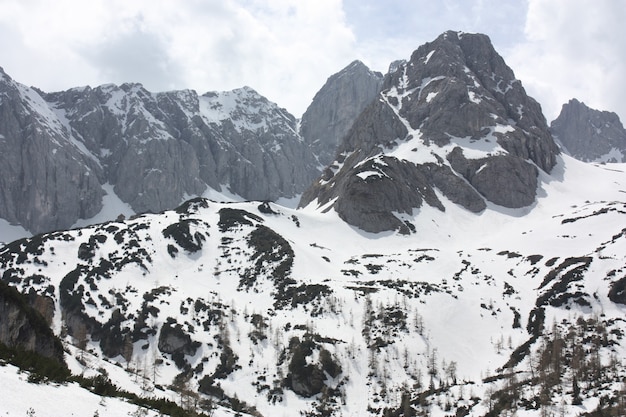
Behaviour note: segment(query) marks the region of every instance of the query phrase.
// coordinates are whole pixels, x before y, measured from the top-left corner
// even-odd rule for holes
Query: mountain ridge
[[[158,211],[179,205],[186,196],[202,195],[207,189],[224,190],[247,199],[263,199],[292,198],[313,179],[317,172],[315,159],[300,138],[295,118],[248,87],[224,93],[208,93],[202,96],[190,90],[151,94],[139,84],[106,85],[71,89],[65,92],[45,93],[21,85],[3,73],[2,82],[5,99],[0,102],[0,111],[7,122],[2,124],[4,180],[0,182],[0,192],[4,197],[0,206],[0,217],[36,232],[69,227],[78,220],[92,217],[102,209],[103,184],[112,184],[116,195],[131,206],[135,212]],[[31,119],[36,127],[24,130]],[[61,201],[66,210],[59,210]],[[223,114],[225,106],[230,113]]]
[[[384,409],[401,408],[400,393],[408,394],[411,408],[445,416],[443,398],[476,416],[488,413],[490,393],[503,389],[508,372],[517,372],[520,398],[533,399],[529,362],[553,336],[549,327],[554,319],[566,332],[580,320],[597,320],[611,332],[611,343],[598,348],[604,361],[624,350],[619,333],[625,330],[621,292],[625,237],[620,221],[626,208],[616,197],[626,189],[623,173],[560,156],[555,169],[564,174],[561,181],[542,173],[540,182],[543,193],[534,209],[489,210],[479,217],[445,200],[446,212],[427,206],[413,220],[420,239],[395,233],[369,234],[341,222],[335,212],[322,213],[311,208],[292,210],[269,203],[218,203],[198,198],[174,210],[16,241],[0,250],[0,272],[3,280],[25,292],[31,291],[49,298],[54,306],[53,327],[57,335],[66,326],[65,342],[77,347],[84,343],[96,362],[107,359],[133,370],[142,362],[157,363],[157,384],[168,385],[178,375],[191,375],[188,384],[202,396],[225,406],[218,398],[240,398],[262,415],[291,414],[296,410],[321,415],[384,415]],[[609,391],[591,384],[583,395],[590,412],[596,395],[609,395]],[[474,403],[465,398],[469,389],[479,399]],[[120,374],[114,382],[123,386],[130,383]],[[595,187],[598,178],[612,187]],[[429,379],[442,390],[429,390]],[[626,375],[626,369],[617,364],[618,375]],[[572,375],[564,370],[564,382]]]
[[[484,35],[447,32],[414,52],[409,61],[397,61],[375,97],[350,126],[330,166],[306,193],[298,210],[265,201],[219,202],[197,196],[174,208],[69,230],[41,234],[0,246],[0,279],[23,293],[47,302],[52,332],[63,340],[69,369],[144,396],[175,400],[188,414],[325,417],[350,415],[369,416],[427,415],[431,416],[562,415],[624,415],[626,367],[621,360],[626,353],[626,241],[625,164],[586,164],[558,151],[537,103],[531,99]],[[124,124],[141,135],[161,125],[160,110],[176,101],[168,95],[139,101],[133,111],[150,113]],[[195,99],[214,110],[214,120],[220,120],[238,101],[232,96],[186,94],[182,102],[195,109]],[[11,398],[32,390],[23,384],[8,388]],[[140,86],[107,86],[109,92],[127,89],[145,95]],[[219,126],[236,133],[241,116]],[[277,111],[276,118],[293,128],[288,116]],[[13,370],[0,369],[0,375],[16,380]],[[156,415],[156,410],[138,409],[136,413]],[[196,118],[199,127],[212,125]]]
[[[0,217],[11,224],[20,225],[34,233],[67,228],[91,218],[105,217],[101,199],[120,199],[138,213],[173,208],[188,198],[201,195],[240,200],[294,200],[310,184],[326,161],[331,158],[339,141],[363,107],[378,90],[382,75],[371,71],[362,63],[355,61],[333,76],[312,102],[302,121],[247,86],[229,91],[198,94],[193,90],[150,93],[140,83],[107,84],[92,88],[88,86],[50,93],[24,86],[2,73],[3,89],[13,91],[11,99],[0,101],[0,108],[10,120],[15,114],[38,121],[42,134],[37,139],[46,150],[31,155],[24,145],[29,133],[23,129],[24,123],[0,124],[0,136],[10,138],[11,146],[4,144],[5,176],[12,180],[0,182],[5,204],[0,204]],[[56,171],[72,169],[72,180],[56,181]],[[19,191],[28,185],[22,171],[33,177],[26,196]],[[60,215],[57,207],[61,200],[67,208]],[[69,149],[58,154],[61,143]],[[328,97],[340,91],[343,97]],[[114,219],[119,213],[113,213],[106,220]],[[43,200],[41,204],[32,204],[35,199]],[[13,167],[22,162],[25,168]],[[47,172],[39,174],[43,165]],[[40,206],[53,208],[44,211]],[[60,159],[68,151],[70,156]],[[330,132],[324,126],[333,126]]]
[[[338,149],[338,157],[324,172],[318,181],[302,195],[300,208],[312,203],[323,207],[330,202],[344,220],[367,231],[401,230],[407,234],[411,228],[401,217],[426,204],[443,208],[435,188],[449,199],[471,211],[478,213],[486,208],[485,200],[509,208],[528,206],[534,202],[537,183],[537,168],[549,172],[555,164],[558,152],[538,103],[526,95],[522,86],[494,49],[487,36],[447,32],[435,40],[420,47],[412,55],[411,60],[399,64],[394,72],[386,76],[379,99],[371,103],[359,117]],[[486,57],[487,66],[479,64],[480,57]]]
[[[571,99],[568,103],[564,104],[560,114],[551,124],[550,128],[554,136],[560,141],[566,152],[578,159],[589,162],[624,162],[624,155],[626,151],[626,132],[617,114],[611,112],[592,109],[576,99]]]

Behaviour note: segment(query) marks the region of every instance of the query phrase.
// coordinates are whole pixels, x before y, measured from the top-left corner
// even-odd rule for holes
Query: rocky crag
[[[529,206],[535,201],[538,169],[548,172],[554,167],[558,152],[538,103],[527,95],[521,84],[485,35],[448,32],[415,50],[409,61],[395,63],[392,71],[385,78],[380,97],[369,105],[353,125],[339,149],[337,158],[301,199],[300,207],[315,204],[336,210],[342,219],[370,233],[396,229],[408,234],[412,228],[402,217],[425,204],[445,210],[436,190],[440,191],[447,199],[477,214],[487,207],[487,202],[510,208]]]
[[[302,136],[318,159],[320,166],[325,167],[333,161],[338,146],[360,113],[373,101],[380,91],[383,79],[383,74],[372,71],[360,61],[354,61],[341,71],[331,76],[318,92],[302,117],[301,128]]]
[[[89,218],[100,211],[103,191],[100,185],[103,174],[101,164],[88,153],[83,145],[70,136],[60,119],[37,91],[16,83],[0,70],[0,186],[0,216],[11,223],[22,224],[34,232],[69,226],[79,218]]]
[[[626,162],[626,132],[617,114],[611,112],[592,109],[576,99],[571,99],[568,103],[564,104],[560,114],[551,124],[550,129],[555,137],[562,145],[565,152],[578,159],[587,162]]]
[[[64,363],[64,354],[63,347],[50,328],[49,323],[40,312],[31,306],[32,304],[46,311],[49,320],[53,316],[53,304],[51,299],[31,293],[31,303],[29,303],[27,297],[18,292],[15,288],[0,280],[0,348],[31,352],[56,361],[60,364]]]
[[[47,93],[21,85],[2,72],[0,83],[0,157],[3,173],[0,177],[0,217],[35,232],[69,227],[79,219],[92,217],[102,208],[103,184],[114,185],[115,193],[136,212],[156,212],[179,205],[187,196],[200,195],[208,189],[233,193],[244,199],[274,200],[281,197],[291,198],[302,192],[318,174],[317,162],[298,132],[296,118],[247,87],[227,92],[199,95],[190,90],[151,94],[139,84],[105,85],[95,88],[85,87],[54,93]]]
[[[320,173],[320,167],[332,160],[338,144],[360,112],[378,94],[383,75],[371,71],[362,63],[355,61],[330,79],[313,100],[300,125],[294,116],[248,87],[225,92],[210,92],[200,96],[193,90],[151,93],[140,84],[109,85],[75,88],[63,92],[48,93],[17,83],[0,69],[0,160],[3,171],[0,180],[0,217],[13,224],[20,224],[33,233],[68,228],[79,219],[89,219],[101,211],[105,184],[111,185],[119,198],[130,205],[135,212],[157,212],[177,206],[186,198],[201,195],[208,190],[225,191],[248,200],[271,200],[299,196]]]

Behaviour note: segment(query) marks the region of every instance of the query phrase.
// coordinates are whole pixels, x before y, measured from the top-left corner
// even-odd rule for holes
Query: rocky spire
[[[302,117],[301,128],[301,133],[306,143],[310,145],[313,152],[318,158],[319,164],[325,167],[334,159],[337,147],[363,109],[379,94],[383,78],[381,73],[371,71],[365,64],[358,60],[353,62],[339,72],[331,76],[315,96],[312,102]]]
[[[626,162],[626,131],[616,113],[596,110],[590,108],[583,103],[575,99],[571,99],[568,103],[564,104],[560,114],[551,124],[551,131],[563,146],[565,152],[580,160],[590,162]]]
[[[409,214],[425,202],[444,211],[444,206],[435,193],[436,188],[453,202],[476,213],[486,208],[486,201],[510,208],[528,206],[534,202],[537,184],[537,167],[549,173],[555,164],[558,152],[538,103],[527,95],[520,82],[494,49],[486,35],[445,32],[434,41],[417,48],[409,61],[395,65],[395,71],[385,77],[380,98],[372,102],[359,117],[340,146],[337,159],[303,196],[300,205],[305,206],[315,201],[318,205],[328,205],[332,200],[332,206],[344,220],[367,231],[376,232],[396,229],[407,233],[410,229],[400,214]]]

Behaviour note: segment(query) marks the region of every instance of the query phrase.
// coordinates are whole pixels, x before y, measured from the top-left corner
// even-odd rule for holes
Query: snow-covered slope
[[[12,416],[46,417],[63,416],[89,416],[108,417],[131,416],[155,417],[164,415],[158,411],[147,407],[139,406],[121,398],[101,396],[83,388],[77,383],[56,384],[32,383],[28,381],[29,373],[21,371],[14,366],[0,363],[0,392],[2,392],[2,401],[0,408],[1,415]],[[123,388],[131,388],[130,392],[141,391],[136,389],[141,385],[136,383],[131,375],[125,375]],[[230,410],[217,406],[212,409],[214,417],[231,417],[234,413]],[[173,392],[162,391],[156,395],[175,401],[177,394]],[[104,369],[115,371],[116,367],[106,362],[99,361],[100,372]],[[87,369],[87,373],[98,374]],[[123,372],[119,367],[117,372]],[[77,369],[82,372],[80,365]],[[89,366],[94,366],[93,361]]]
[[[54,300],[53,330],[69,344],[83,347],[90,353],[164,387],[183,381],[192,390],[227,407],[245,402],[244,410],[266,416],[321,415],[384,415],[386,411],[411,409],[438,417],[463,412],[479,417],[498,407],[518,410],[518,415],[538,416],[543,412],[564,410],[566,416],[612,406],[611,400],[621,398],[619,382],[626,374],[619,359],[626,353],[622,335],[626,333],[624,286],[626,243],[625,165],[588,165],[563,155],[550,175],[540,172],[536,204],[520,209],[506,209],[491,203],[478,215],[444,199],[445,212],[428,205],[402,217],[415,226],[415,233],[403,236],[393,232],[369,234],[341,221],[335,213],[314,209],[294,210],[272,204],[254,202],[225,204],[196,198],[176,210],[17,241],[0,250],[0,275],[23,292],[35,291]],[[562,362],[541,359],[560,342]],[[129,376],[109,373],[114,382],[127,385]],[[507,394],[512,386],[517,394],[513,407]],[[584,391],[574,395],[575,383]]]

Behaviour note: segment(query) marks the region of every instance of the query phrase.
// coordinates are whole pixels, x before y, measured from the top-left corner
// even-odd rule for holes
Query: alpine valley
[[[0,246],[0,415],[197,416],[626,416],[626,199],[626,166],[622,162],[626,136],[617,115],[593,110],[573,99],[549,128],[541,110],[484,35],[448,32],[417,49],[408,60],[394,62],[384,77],[356,61],[328,79],[300,121],[250,88],[199,95],[192,91],[150,93],[137,83],[48,93],[23,86],[0,71],[0,215],[9,234],[19,225],[25,237]]]

